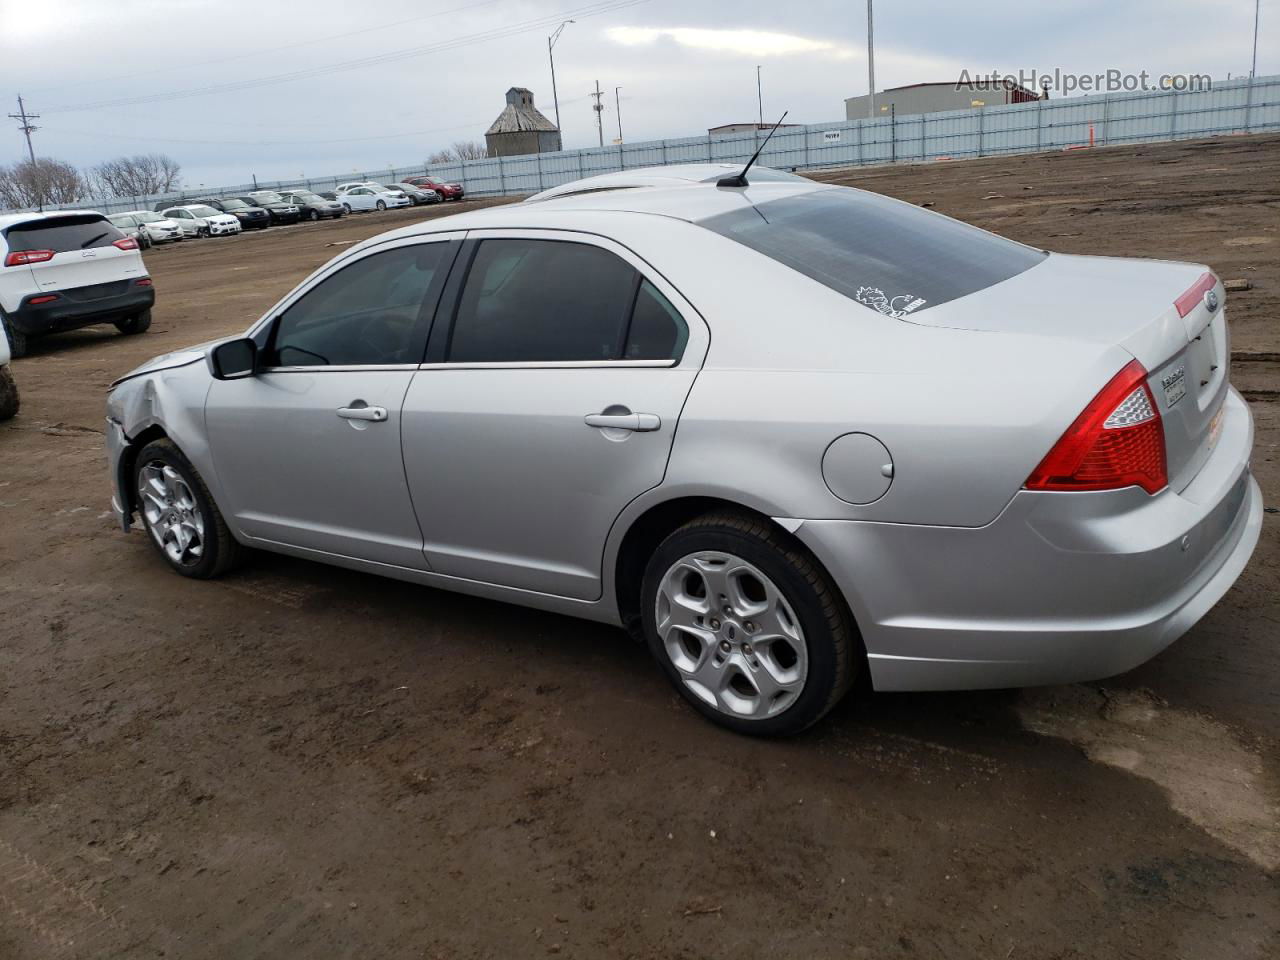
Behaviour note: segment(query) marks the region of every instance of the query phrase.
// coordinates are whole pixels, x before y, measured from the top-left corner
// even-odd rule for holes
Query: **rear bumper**
[[[1129,670],[1156,655],[1185,633],[1225,594],[1247,564],[1259,537],[1263,512],[1261,493],[1247,466],[1253,443],[1252,420],[1245,401],[1232,389],[1226,399],[1221,437],[1205,466],[1186,489],[1149,496],[1138,488],[1098,493],[1019,492],[996,520],[982,528],[929,527],[837,521],[805,521],[796,532],[825,564],[849,601],[863,633],[874,687],[881,690],[971,689],[1065,683],[1102,678]]]
[[[35,297],[46,296],[50,293],[28,295],[16,310],[8,314],[9,322],[17,329],[29,335],[37,335],[74,329],[100,323],[109,323],[135,315],[153,306],[155,299],[154,286],[142,287],[131,281],[123,294],[90,300],[77,301],[69,297],[76,290],[58,291],[58,299],[48,303],[32,304],[27,301]]]

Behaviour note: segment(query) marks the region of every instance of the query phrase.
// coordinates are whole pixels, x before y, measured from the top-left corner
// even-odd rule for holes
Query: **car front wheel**
[[[858,632],[829,576],[797,541],[760,519],[730,512],[699,517],[670,534],[649,559],[642,586],[643,621],[649,648],[682,696],[706,717],[737,732],[765,736],[792,735],[805,729],[825,715],[849,691],[862,658]]]
[[[349,214],[353,211],[349,204],[343,202],[343,210],[344,214]]]
[[[313,222],[317,221],[321,218],[319,212],[313,209],[308,212],[308,218]]]
[[[152,543],[173,570],[182,575],[199,579],[213,578],[228,570],[239,558],[241,548],[231,535],[202,478],[177,447],[168,438],[151,442],[139,452],[135,467],[134,480],[138,511]]]
[[[386,202],[379,200],[376,203],[376,207],[378,211],[386,211]]]
[[[13,418],[18,412],[20,407],[20,400],[18,390],[11,371],[10,367],[7,365],[0,368],[0,422]]]

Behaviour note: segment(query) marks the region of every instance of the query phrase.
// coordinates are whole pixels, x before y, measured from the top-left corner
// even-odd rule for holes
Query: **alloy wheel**
[[[205,550],[205,517],[187,482],[175,468],[160,460],[153,460],[140,470],[138,476],[138,495],[147,528],[157,543],[175,565],[190,566],[199,562]]]
[[[800,620],[778,586],[758,568],[733,554],[716,551],[700,551],[681,558],[669,567],[657,587],[655,624],[667,656],[687,688],[715,710],[738,719],[755,720],[776,716],[793,704],[804,688],[808,670],[808,653]]]

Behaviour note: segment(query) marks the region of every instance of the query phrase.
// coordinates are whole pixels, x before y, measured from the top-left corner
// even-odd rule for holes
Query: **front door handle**
[[[589,426],[599,428],[616,429],[637,432],[650,432],[658,430],[661,426],[661,420],[657,415],[644,413],[609,414],[599,413],[586,415],[583,421]]]
[[[355,420],[377,422],[385,422],[388,418],[388,411],[384,406],[354,406],[339,408],[336,412],[338,417],[349,420]]]

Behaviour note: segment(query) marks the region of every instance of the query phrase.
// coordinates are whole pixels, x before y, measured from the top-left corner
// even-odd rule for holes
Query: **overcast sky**
[[[554,118],[546,39],[560,19],[573,18],[554,49],[565,147],[596,145],[595,121],[587,95],[598,79],[605,96],[605,142],[618,135],[613,89],[620,85],[623,132],[627,141],[702,134],[708,126],[756,119],[756,66],[761,64],[765,117],[791,110],[787,121],[818,122],[843,118],[843,98],[867,92],[865,4],[858,2],[760,2],[753,0],[372,0],[0,0],[0,115],[16,110],[17,93],[39,114],[36,152],[85,166],[121,153],[164,151],[178,159],[190,186],[278,179],[415,163],[457,139],[480,139],[513,85],[530,87],[542,112]],[[875,17],[877,88],[927,81],[954,81],[958,74],[1036,68],[1088,73],[1106,70],[1207,73],[1217,79],[1248,73],[1251,52],[1254,0],[1086,0],[1064,3],[952,3],[941,0],[880,0]],[[1263,2],[1258,74],[1280,73],[1280,0]],[[0,164],[21,160],[26,148],[14,122],[6,120],[0,140]],[[205,94],[122,104],[121,100],[155,98],[210,88]],[[270,84],[252,81],[299,74]]]

